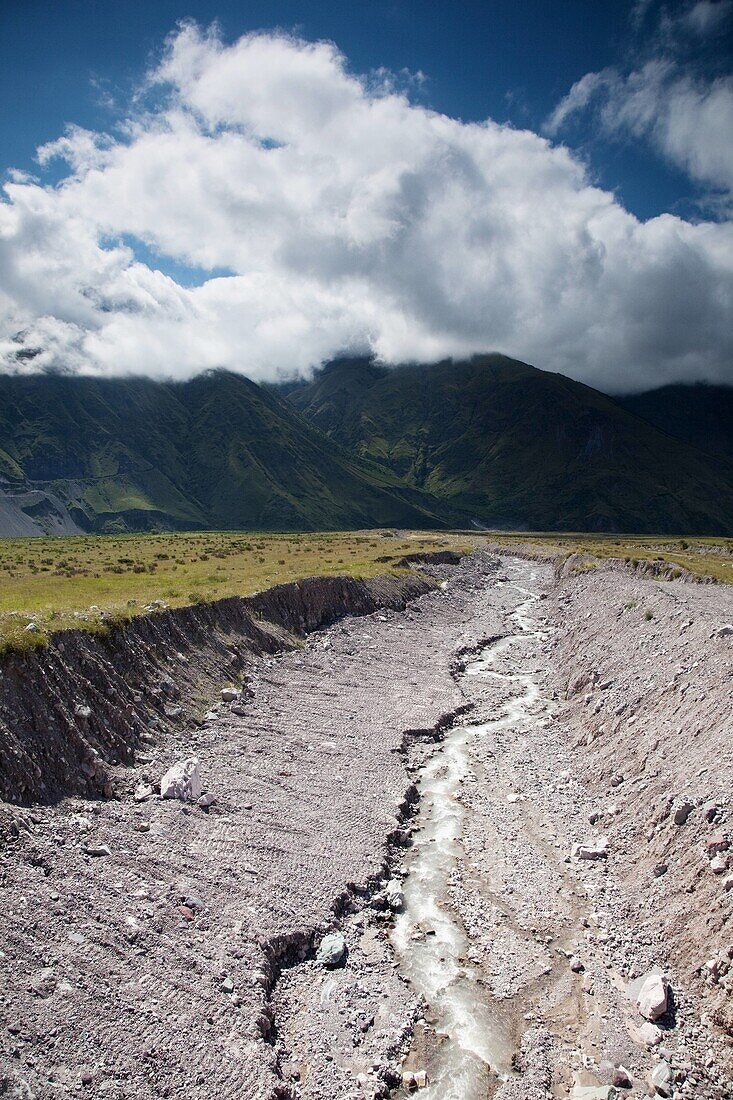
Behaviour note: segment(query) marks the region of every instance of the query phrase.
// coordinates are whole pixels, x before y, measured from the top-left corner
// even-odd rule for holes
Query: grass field
[[[343,574],[366,577],[393,570],[404,554],[418,551],[448,549],[468,550],[485,542],[506,547],[521,546],[552,557],[580,553],[587,555],[589,567],[609,556],[633,561],[663,559],[697,576],[711,576],[720,582],[733,583],[733,539],[698,539],[488,532],[444,534],[416,532],[397,537],[385,531],[287,535],[219,533],[0,539],[0,651],[42,645],[51,631],[72,628],[104,631],[109,621],[144,613],[155,600],[173,607],[235,595],[247,595],[275,584],[318,574]]]
[[[477,538],[417,532],[397,539],[384,532],[351,532],[288,535],[219,533],[0,539],[0,648],[22,649],[43,644],[50,631],[72,628],[102,630],[110,620],[144,613],[155,600],[173,607],[235,595],[247,595],[270,586],[318,574],[343,574],[366,577],[391,570],[404,554],[423,550],[471,549]],[[39,630],[27,631],[32,622]]]

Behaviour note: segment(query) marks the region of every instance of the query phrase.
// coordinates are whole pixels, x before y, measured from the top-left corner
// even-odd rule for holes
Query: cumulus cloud
[[[274,34],[248,35],[231,45],[189,23],[177,29],[122,131],[113,137],[74,128],[38,152],[41,165],[62,157],[68,172],[54,187],[20,174],[8,179],[0,209],[0,354],[7,369],[60,369],[99,374],[141,373],[182,378],[212,366],[225,366],[258,380],[305,372],[339,351],[373,352],[386,361],[426,360],[496,349],[605,388],[624,390],[682,378],[726,379],[733,363],[733,223],[693,223],[668,215],[641,222],[588,180],[583,163],[545,137],[492,122],[466,124],[416,105],[385,76],[358,78],[335,47]],[[188,266],[212,274],[191,287],[135,257],[137,240],[171,272]],[[588,103],[606,76],[575,93]]]

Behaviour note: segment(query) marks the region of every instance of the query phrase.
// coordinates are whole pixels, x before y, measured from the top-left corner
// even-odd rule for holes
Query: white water
[[[426,1100],[471,1100],[485,1096],[490,1071],[503,1078],[511,1072],[513,1045],[498,1008],[478,980],[480,974],[463,958],[471,946],[459,921],[447,903],[449,882],[458,862],[465,811],[457,797],[470,763],[469,743],[505,727],[521,727],[529,721],[529,714],[540,695],[533,673],[507,673],[494,668],[520,640],[543,637],[527,613],[536,596],[515,584],[508,584],[526,598],[511,615],[518,631],[492,644],[463,670],[465,675],[497,678],[510,683],[516,694],[501,706],[500,716],[488,722],[453,729],[423,771],[420,785],[419,830],[405,860],[404,911],[396,918],[392,939],[401,973],[410,980],[413,990],[427,999],[438,1035],[445,1037],[430,1068],[430,1085],[419,1094]]]

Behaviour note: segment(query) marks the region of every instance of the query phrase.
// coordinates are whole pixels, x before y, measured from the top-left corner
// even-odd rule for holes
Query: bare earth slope
[[[711,865],[708,841],[727,862],[733,783],[729,736],[732,641],[733,594],[729,588],[653,581],[610,567],[556,581],[550,565],[476,555],[456,567],[436,567],[445,584],[398,611],[379,609],[314,633],[295,651],[252,657],[247,669],[251,699],[213,706],[203,722],[154,734],[146,759],[115,771],[118,800],[65,798],[53,806],[1,807],[0,890],[3,1088],[11,1097],[167,1097],[327,1100],[398,1095],[401,1075],[413,1072],[429,1100],[532,1100],[568,1096],[572,1087],[608,1085],[622,1064],[634,1085],[621,1095],[645,1096],[649,1072],[670,1072],[669,1096],[723,1098],[733,1096],[728,962],[733,891]],[[134,788],[190,754],[198,755],[212,807],[133,797]],[[672,983],[669,1010],[653,1028],[644,1022],[628,993],[628,983],[657,966]],[[328,970],[314,956],[324,932],[341,931],[348,950],[343,964]],[[402,912],[391,913],[383,887],[391,878],[405,894]],[[586,861],[572,851],[577,842],[602,847],[604,856]]]

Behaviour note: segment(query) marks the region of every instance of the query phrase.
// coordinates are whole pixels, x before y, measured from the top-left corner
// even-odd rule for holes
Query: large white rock
[[[405,901],[402,883],[399,879],[391,879],[387,884],[385,890],[385,894],[388,906],[394,911],[401,911],[404,907]]]
[[[594,1086],[588,1086],[574,1085],[571,1094],[571,1100],[613,1100],[618,1096],[617,1091],[612,1085]]]
[[[659,1019],[666,1013],[668,1006],[668,981],[662,974],[654,973],[646,974],[637,989],[635,996],[635,1002],[641,1015],[652,1023]]]
[[[185,801],[195,801],[200,797],[202,790],[199,761],[195,758],[190,758],[182,762],[175,764],[165,773],[160,782],[160,793],[162,798],[175,798]]]

